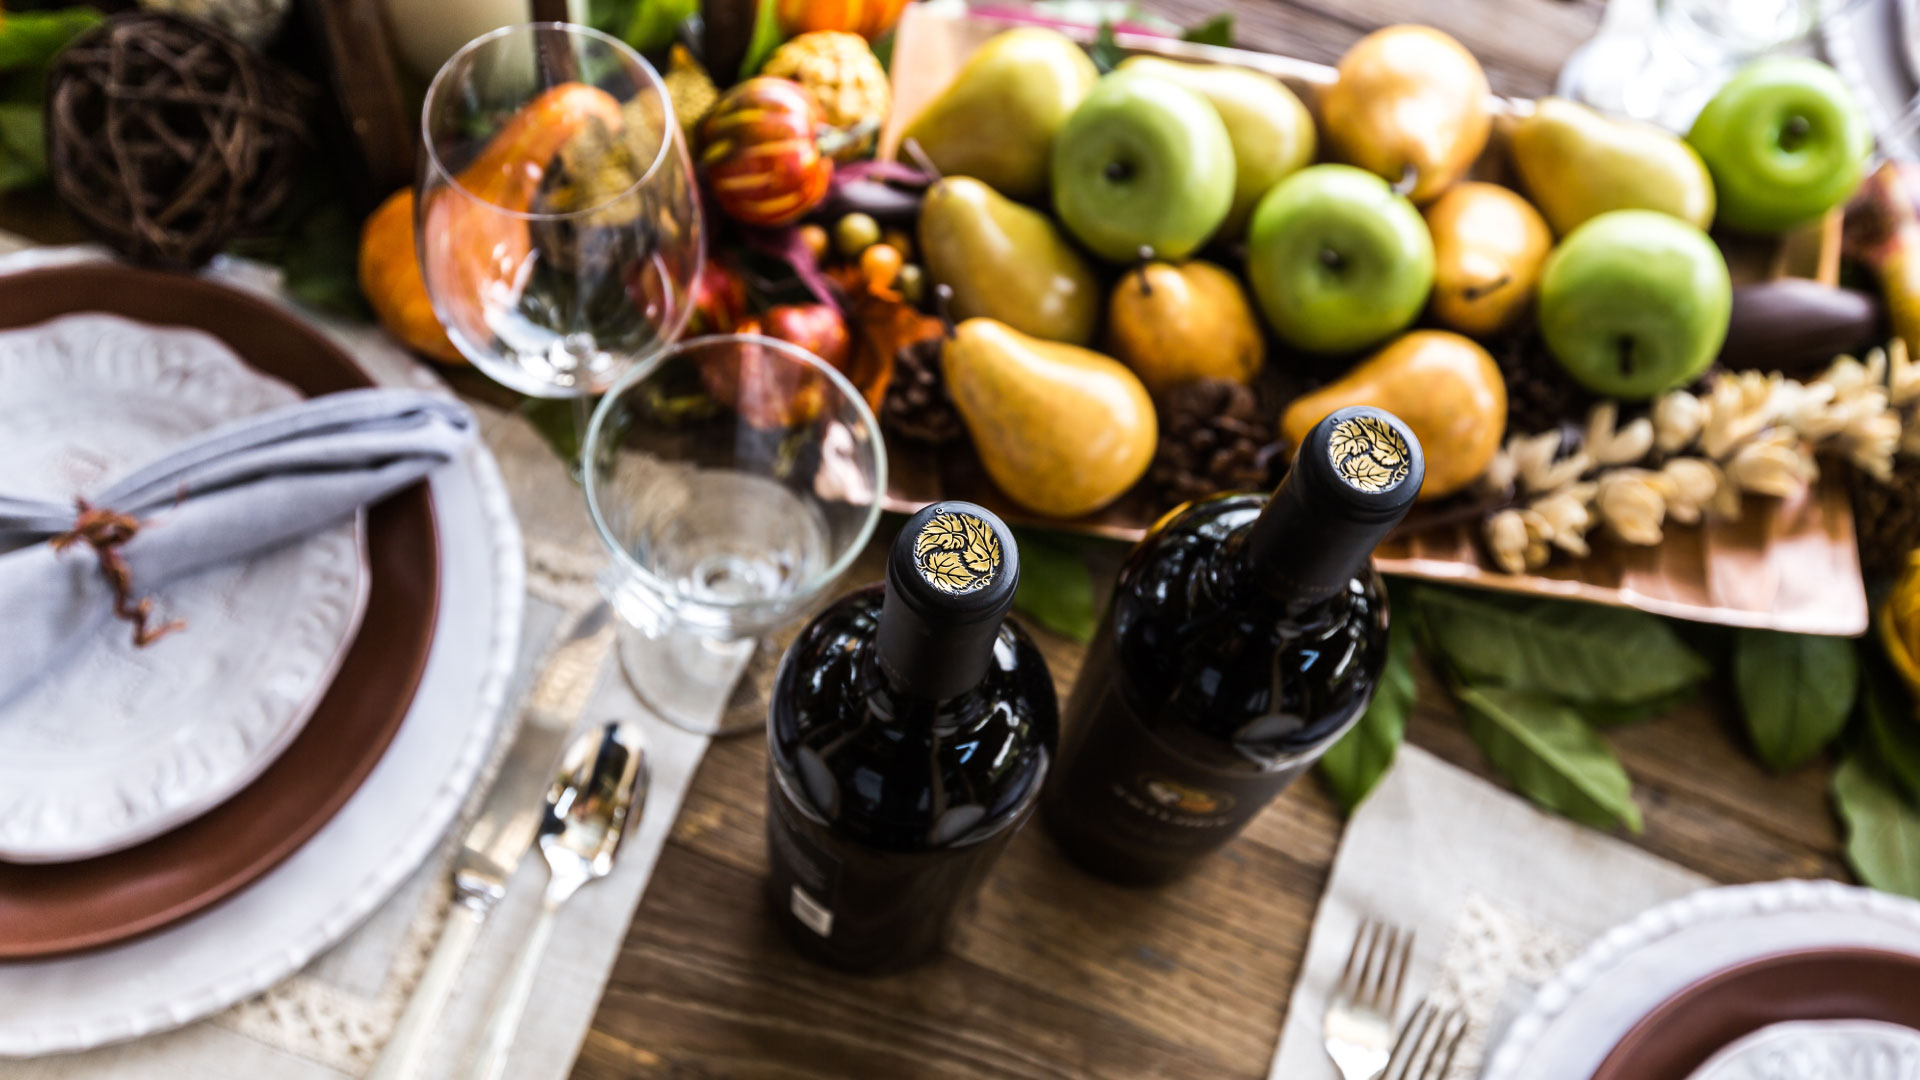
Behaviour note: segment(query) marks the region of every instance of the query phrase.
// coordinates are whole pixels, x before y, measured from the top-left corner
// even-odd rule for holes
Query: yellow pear
[[[1100,76],[1086,50],[1060,32],[1040,27],[1021,27],[994,36],[971,55],[946,89],[913,120],[902,137],[914,140],[943,174],[976,177],[1010,198],[1031,200],[1047,194],[1051,151],[1054,136]]]
[[[1509,142],[1510,157],[1525,189],[1557,235],[1563,237],[1590,218],[1618,209],[1644,209],[1666,213],[1705,230],[1714,218],[1716,199],[1712,178],[1697,151],[1681,138],[1652,124],[1606,116],[1578,103],[1553,96],[1538,101],[1532,114],[1516,123]]]
[[[1499,367],[1483,348],[1464,336],[1446,331],[1420,330],[1405,334],[1347,372],[1341,379],[1293,401],[1281,416],[1280,436],[1292,446],[1300,446],[1314,425],[1339,408],[1355,405],[1375,406],[1397,415],[1411,429],[1425,451],[1426,471],[1419,498],[1426,501],[1462,490],[1485,471],[1500,446],[1506,422],[1507,392]]]
[[[990,477],[1010,499],[1034,513],[1057,518],[1077,517],[1103,508],[1131,487],[1148,468],[1157,442],[1157,423],[1153,403],[1141,381],[1119,361],[1082,347],[1029,337],[994,319],[972,318],[959,324],[943,348],[942,363],[949,392]]]
[[[1109,302],[1108,348],[1136,373],[1152,394],[1161,394],[1183,382],[1201,378],[1223,378],[1249,384],[1264,365],[1265,343],[1247,296],[1233,275],[1213,263],[1196,260],[1177,265],[1161,262],[1148,263],[1124,275],[1113,291]]]
[[[1435,281],[1430,303],[1434,314],[1447,327],[1474,336],[1487,336],[1506,328],[1528,309],[1538,284],[1542,267],[1552,245],[1552,235],[1546,222],[1532,205],[1512,190],[1492,183],[1466,182],[1452,187],[1424,211],[1435,251]]]
[[[1483,150],[1490,134],[1489,85],[1483,69],[1471,53],[1454,38],[1429,26],[1399,25],[1376,30],[1352,46],[1339,63],[1337,80],[1320,91],[1322,130],[1336,157],[1400,184],[1411,173],[1410,199],[1421,205],[1433,199],[1467,172]]]

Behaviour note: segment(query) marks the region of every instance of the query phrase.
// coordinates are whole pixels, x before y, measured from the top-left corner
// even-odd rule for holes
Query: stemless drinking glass
[[[880,430],[868,404],[844,375],[810,352],[774,339],[750,335],[703,337],[679,344],[634,368],[605,395],[592,416],[585,439],[583,477],[590,515],[612,558],[600,586],[623,621],[619,652],[630,682],[643,701],[672,723],[706,735],[757,729],[765,722],[765,700],[755,697],[774,653],[767,636],[799,619],[856,557],[875,529],[886,484],[886,459]],[[758,674],[742,680],[757,659]]]
[[[676,339],[692,308],[689,293],[703,256],[701,216],[690,159],[665,88],[654,68],[617,38],[572,24],[538,23],[498,29],[467,44],[440,69],[426,95],[414,224],[422,271],[434,310],[458,350],[491,378],[526,395],[581,400],[579,419],[586,420],[584,398],[604,391],[621,373]]]

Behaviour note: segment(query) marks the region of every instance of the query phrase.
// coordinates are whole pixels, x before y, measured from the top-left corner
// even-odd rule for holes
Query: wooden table
[[[751,737],[717,743],[710,749],[633,925],[573,1075],[580,1080],[644,1077],[891,1078],[1264,1078],[1343,823],[1319,780],[1300,782],[1194,878],[1157,891],[1116,888],[1069,867],[1037,826],[1016,837],[947,956],[917,971],[884,978],[848,977],[804,962],[781,939],[763,909],[765,745]],[[1656,720],[1609,733],[1647,814],[1643,848],[1727,883],[1790,877],[1845,877],[1823,766],[1778,778],[1764,772],[1742,746],[1727,687],[1715,684],[1697,702]],[[1186,24],[1232,8],[1244,46],[1329,62],[1375,25],[1430,21],[1458,37],[1482,59],[1498,92],[1531,96],[1547,93],[1566,55],[1593,32],[1602,11],[1598,0],[1231,0],[1159,0],[1147,6]],[[1431,672],[1422,672],[1420,704],[1410,725],[1410,740],[1459,766],[1488,776],[1487,766]],[[1081,662],[1079,646],[1041,631],[1041,639],[1063,696]],[[866,553],[856,579],[877,579],[884,536]]]

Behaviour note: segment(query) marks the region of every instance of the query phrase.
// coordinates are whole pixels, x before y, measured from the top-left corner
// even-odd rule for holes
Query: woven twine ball
[[[64,203],[98,239],[136,262],[182,269],[202,265],[237,236],[258,227],[281,206],[296,178],[296,167],[309,139],[302,114],[307,94],[292,78],[227,33],[203,22],[162,13],[120,14],[80,36],[59,55],[49,71],[47,95],[47,154],[55,189]]]

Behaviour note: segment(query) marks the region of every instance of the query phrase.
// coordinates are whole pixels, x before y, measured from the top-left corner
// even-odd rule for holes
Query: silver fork
[[[1458,1010],[1441,1008],[1429,1002],[1416,1008],[1395,1044],[1385,1080],[1443,1080],[1451,1068],[1455,1055],[1468,1027],[1467,1017]]]
[[[1370,918],[1361,925],[1339,981],[1330,997],[1322,1031],[1326,1050],[1345,1080],[1380,1080],[1391,1059],[1397,1010],[1414,941],[1413,933]]]

